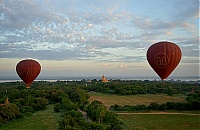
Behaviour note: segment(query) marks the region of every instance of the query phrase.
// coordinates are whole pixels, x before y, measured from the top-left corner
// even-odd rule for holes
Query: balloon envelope
[[[147,52],[147,59],[150,65],[159,76],[162,80],[166,79],[172,72],[177,66],[179,63],[181,59],[182,53],[181,54],[181,49],[175,44],[171,42],[167,42],[163,41],[164,42],[160,42],[156,43],[149,47],[148,51]]]
[[[39,74],[41,70],[41,66],[40,65],[37,61],[30,59],[25,59],[27,60],[23,60],[18,63],[16,67],[16,71],[19,77],[26,83],[26,87],[29,88],[31,87],[29,86],[36,78]]]

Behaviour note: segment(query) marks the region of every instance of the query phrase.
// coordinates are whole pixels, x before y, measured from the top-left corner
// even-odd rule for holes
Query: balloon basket
[[[165,83],[163,79],[162,82],[162,86],[165,86]]]
[[[30,85],[28,83],[26,86],[27,89],[30,89]]]

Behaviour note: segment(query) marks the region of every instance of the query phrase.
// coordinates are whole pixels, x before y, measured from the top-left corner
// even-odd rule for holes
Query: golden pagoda
[[[103,74],[102,78],[102,82],[108,82],[108,81]]]
[[[4,104],[0,104],[0,106],[4,106],[9,104],[9,102],[8,97],[7,97]]]
[[[10,103],[9,102],[8,97],[7,97],[4,104],[6,105]]]

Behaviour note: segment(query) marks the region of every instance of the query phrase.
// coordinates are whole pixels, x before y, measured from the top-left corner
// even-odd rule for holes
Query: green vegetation
[[[61,130],[72,129],[81,129],[90,130],[97,129],[104,130],[113,128],[117,129],[118,128],[123,128],[123,124],[117,117],[115,113],[111,113],[107,112],[106,108],[102,103],[101,108],[98,104],[94,109],[89,109],[88,112],[97,114],[95,115],[96,120],[89,115],[91,114],[84,114],[80,110],[88,110],[89,106],[93,106],[95,104],[89,104],[88,100],[89,96],[84,90],[79,87],[82,85],[77,82],[77,84],[73,83],[67,86],[64,82],[59,81],[54,83],[42,82],[34,82],[34,86],[30,89],[25,89],[27,88],[21,86],[21,83],[17,82],[16,84],[12,83],[6,83],[0,84],[2,97],[0,100],[1,103],[6,102],[0,106],[0,127],[7,129],[7,128],[12,129],[40,129],[38,128],[45,129],[57,129]],[[59,119],[55,116],[50,116],[52,112],[57,115],[62,115]],[[46,121],[53,119],[54,123]],[[86,119],[87,115],[88,115],[91,119]],[[16,123],[20,124],[22,122],[20,126],[14,124]],[[49,106],[54,106],[50,109]],[[50,112],[46,110],[52,110]],[[6,126],[8,123],[9,127]],[[22,124],[26,124],[23,126]]]
[[[178,111],[186,110],[199,111],[200,107],[200,97],[199,88],[194,84],[182,82],[180,83],[174,83],[167,82],[166,86],[162,86],[156,81],[112,81],[108,83],[103,83],[93,80],[86,86],[86,80],[80,81],[68,81],[67,85],[65,81],[49,82],[42,81],[31,84],[31,89],[26,89],[24,84],[22,82],[4,83],[0,83],[0,129],[12,129],[16,130],[20,129],[42,129],[46,130],[51,129],[58,129],[60,130],[73,129],[94,130],[92,129],[107,130],[115,129],[119,130],[131,128],[139,128],[138,124],[142,124],[148,119],[157,122],[158,126],[147,123],[143,124],[145,129],[150,127],[158,129],[160,128],[164,128],[165,123],[170,123],[168,118],[170,118],[178,124],[184,124],[184,120],[190,124],[185,123],[187,127],[183,128],[197,128],[195,127],[190,127],[192,123],[187,120],[194,120],[189,118],[185,119],[186,114],[182,114]],[[166,117],[161,117],[157,114],[140,116],[141,118],[138,123],[136,119],[132,119],[128,116],[139,116],[137,115],[119,115],[112,111],[116,109],[107,110],[112,104],[116,108],[122,108],[126,111],[138,111],[144,110],[148,111],[171,110],[179,112],[180,119],[179,120],[173,119],[170,115]],[[130,124],[127,119],[130,119],[137,124]],[[196,120],[193,121],[194,125],[199,127]],[[189,115],[194,116],[199,119],[199,115]],[[128,124],[128,128],[125,128],[126,124]],[[191,109],[185,109],[186,106]],[[190,91],[194,89],[196,91]]]
[[[170,111],[168,110],[173,111],[171,110],[178,111],[186,111],[199,110],[199,108],[196,108],[196,105],[189,103],[180,103],[172,102],[168,102],[161,104],[156,103],[158,102],[151,102],[153,103],[149,103],[151,104],[147,106],[148,105],[142,105],[144,104],[133,106],[128,105],[122,106],[115,104],[115,105],[110,107],[109,110],[116,111],[120,111],[120,112],[124,111],[129,112],[134,112],[151,111]]]
[[[125,125],[123,121],[119,120],[117,115],[114,113],[107,111],[105,106],[102,103],[102,102],[95,100],[97,101],[94,101],[90,104],[88,106],[86,112],[87,112],[87,116],[93,121],[98,123],[104,125],[105,129],[113,130],[114,129],[120,130],[125,128]]]
[[[86,86],[82,86],[82,88],[88,91],[93,91],[97,92],[113,94],[124,95],[128,95],[147,94],[166,94],[170,96],[174,95],[175,94],[187,94],[191,92],[191,91],[200,92],[200,89],[195,82],[189,83],[191,82],[180,82],[176,81],[176,82],[165,81],[165,85],[164,85],[159,81],[153,81],[145,80],[147,81],[133,80],[126,81],[116,80],[111,80],[110,82],[106,83],[92,81],[91,83]]]
[[[20,119],[14,120],[12,122],[8,122],[0,127],[1,130],[37,130],[53,130],[58,129],[58,121],[61,120],[61,116],[60,118],[61,113],[55,113],[53,109],[53,105],[48,105],[46,110],[44,110],[36,112],[31,116],[26,116]]]
[[[193,115],[175,114],[121,114],[123,115],[119,115],[119,118],[123,120],[127,125],[127,130],[132,130],[130,129],[137,130],[143,130],[147,129],[149,130],[160,129],[179,130],[195,130],[200,129],[200,115]]]
[[[89,101],[91,102],[95,100],[99,100],[100,101],[108,108],[113,105],[117,104],[122,106],[125,105],[139,105],[141,104],[148,105],[152,102],[156,102],[160,104],[162,103],[169,102],[185,102],[185,99],[181,97],[177,96],[169,96],[165,94],[147,94],[129,95],[125,95],[125,96],[113,94],[107,94],[95,92],[89,92],[90,97]]]
[[[159,104],[156,102],[151,102],[150,105],[146,106],[148,105],[140,104],[135,106],[127,105],[121,106],[117,104],[114,105],[109,108],[110,110],[117,111],[135,111],[133,112],[142,111],[164,111],[168,110],[185,111],[191,111],[200,110],[200,94],[196,93],[192,94],[189,94],[187,98],[186,97],[186,102],[168,102],[160,104]]]

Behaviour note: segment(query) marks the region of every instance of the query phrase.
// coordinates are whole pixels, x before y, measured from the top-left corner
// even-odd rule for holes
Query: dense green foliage
[[[170,96],[174,94],[186,94],[190,93],[193,89],[196,91],[200,92],[200,89],[195,82],[173,82],[165,81],[165,85],[161,84],[163,83],[159,81],[153,81],[145,80],[147,81],[133,80],[124,81],[118,80],[113,80],[107,83],[97,82],[92,82],[83,87],[82,88],[88,91],[94,91],[98,92],[114,94],[125,95],[144,94],[149,94],[164,93],[170,95]]]
[[[3,95],[0,101],[1,101],[2,106],[0,108],[0,124],[1,124],[7,121],[11,120],[15,118],[23,117],[25,115],[29,115],[35,111],[44,110],[48,104],[48,99],[45,99],[47,98],[41,96],[41,97],[37,95],[37,91],[35,90],[30,90],[20,87],[14,87],[12,88],[11,86],[7,85],[10,87],[6,87],[5,88],[6,93],[1,94]],[[4,104],[4,102],[7,97],[8,97],[10,103]],[[3,89],[1,86],[1,90],[3,90]],[[12,82],[11,85],[13,84]]]
[[[54,112],[53,104],[49,104],[51,105],[47,105],[46,109],[44,110],[39,111],[35,112],[30,116],[23,116],[23,118],[18,118],[8,122],[8,121],[0,126],[0,130],[57,130],[59,125],[58,120],[59,120],[62,118],[60,117],[62,113],[58,113]]]
[[[0,84],[1,90],[0,92],[1,96],[0,102],[3,104],[0,108],[0,122],[1,124],[7,121],[22,117],[25,115],[28,116],[37,111],[44,110],[48,104],[53,104],[55,113],[64,113],[61,118],[61,121],[59,121],[59,130],[72,129],[86,129],[84,130],[92,129],[90,130],[97,129],[104,130],[114,128],[114,125],[121,129],[124,124],[117,118],[116,114],[106,114],[108,113],[104,105],[95,109],[94,109],[96,114],[96,120],[91,119],[85,119],[84,116],[86,117],[87,115],[82,114],[80,109],[88,109],[90,105],[88,100],[89,96],[84,90],[80,88],[83,85],[78,83],[76,84],[73,82],[67,85],[63,82],[58,81],[54,83],[44,82],[34,82],[31,89],[26,89],[21,82],[11,83],[4,83]],[[8,96],[10,103],[4,104],[5,100]],[[112,120],[103,121],[105,116],[105,119],[112,118]],[[121,125],[117,125],[118,122]],[[91,114],[86,113],[89,115]]]
[[[105,106],[102,103],[102,102],[95,100],[97,101],[93,101],[92,103],[88,105],[86,112],[87,112],[87,116],[94,121],[100,124],[104,124],[106,125],[106,129],[113,129],[120,130],[125,128],[125,126],[124,122],[118,119],[117,115],[111,112],[107,111]]]
[[[84,80],[80,81],[68,81],[66,85],[66,81],[48,82],[43,81],[35,82],[31,85],[31,89],[26,89],[24,84],[20,82],[0,83],[0,103],[2,104],[0,107],[0,124],[19,118],[32,115],[35,111],[45,110],[48,104],[53,104],[55,113],[61,113],[63,114],[59,123],[59,130],[74,129],[83,129],[87,130],[98,129],[103,130],[116,129],[118,130],[125,129],[125,124],[120,120],[116,114],[111,112],[107,110],[103,103],[99,101],[93,101],[90,105],[88,100],[90,96],[85,91],[94,91],[99,92],[116,94],[123,95],[140,94],[144,94],[165,93],[169,95],[178,94],[184,94],[187,96],[186,103],[167,102],[163,104],[159,104],[154,102],[147,106],[141,104],[136,106],[120,106],[118,105],[112,106],[110,110],[123,111],[160,110],[199,110],[200,106],[200,100],[199,87],[195,85],[197,84],[184,82],[179,83],[175,82],[166,82],[164,87],[160,82],[156,81],[112,81],[107,83],[97,82],[96,80],[92,80],[92,82],[88,83]],[[6,98],[10,100],[5,103]],[[191,93],[191,90],[195,90],[195,92]]]
[[[192,107],[193,110],[200,110],[200,93],[192,93],[194,94],[189,94],[187,98],[186,97],[186,101],[190,103]]]
[[[62,130],[74,130],[78,129],[87,130],[95,130],[93,129],[105,130],[106,128],[106,126],[102,124],[100,124],[93,122],[86,122],[83,117],[81,112],[73,110],[69,111],[68,111],[61,117],[63,117],[62,121],[59,122],[59,129]]]

